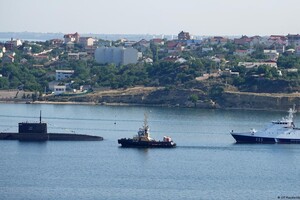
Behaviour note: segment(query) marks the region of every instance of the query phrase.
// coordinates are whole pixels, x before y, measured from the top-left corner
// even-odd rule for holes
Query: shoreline
[[[5,104],[45,104],[68,105],[91,105],[126,106],[162,107],[179,108],[202,109],[236,110],[247,110],[270,111],[285,111],[294,105],[297,105],[296,109],[300,110],[300,93],[254,93],[248,92],[226,91],[219,95],[217,99],[213,99],[207,94],[200,90],[186,89],[178,89],[168,90],[163,88],[147,87],[134,87],[125,89],[100,91],[78,96],[43,96],[39,101],[32,101],[32,99],[14,98],[7,98],[10,97],[15,96],[15,91],[8,93],[8,91],[2,91],[2,100],[0,97],[0,103]],[[196,95],[198,98],[195,102],[190,99],[191,95]]]
[[[196,107],[178,106],[163,104],[148,104],[128,103],[106,103],[86,102],[79,102],[71,101],[67,102],[61,101],[37,101],[28,103],[28,101],[0,101],[0,104],[43,104],[62,105],[88,105],[93,106],[91,105],[98,106],[132,106],[151,107],[163,107],[176,108],[195,109],[201,109],[230,110],[235,110],[254,111],[286,111],[286,109],[280,109],[270,108],[266,109],[260,108],[252,108],[246,107],[248,108],[239,107],[233,108],[235,107],[219,107],[213,108],[209,107],[205,108],[201,107]]]

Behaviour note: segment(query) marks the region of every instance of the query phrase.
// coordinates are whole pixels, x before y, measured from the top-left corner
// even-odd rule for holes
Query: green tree
[[[196,104],[199,98],[198,95],[194,94],[192,94],[189,98],[189,100],[193,102],[195,107],[196,107]]]

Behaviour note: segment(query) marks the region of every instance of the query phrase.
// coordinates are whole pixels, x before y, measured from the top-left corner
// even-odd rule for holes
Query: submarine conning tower
[[[41,120],[41,110],[40,113],[40,120],[39,124],[37,121],[36,123],[26,122],[19,123],[19,128],[18,133],[34,133],[47,134],[47,123],[42,123]]]

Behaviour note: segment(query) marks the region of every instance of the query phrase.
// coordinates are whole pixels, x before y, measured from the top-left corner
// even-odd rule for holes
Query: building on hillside
[[[131,47],[137,42],[135,41],[125,41],[123,44],[125,48],[130,47]]]
[[[240,62],[239,61],[238,66],[243,66],[247,68],[245,69],[249,69],[257,67],[264,65],[272,67],[277,68],[277,63],[274,61],[270,61],[272,62]]]
[[[116,65],[122,65],[133,64],[137,63],[138,59],[138,52],[137,50],[133,48],[115,47],[99,47],[101,48],[97,48],[95,52],[95,59],[97,63],[102,64],[108,64],[112,63]]]
[[[99,47],[111,47],[112,46],[112,42],[107,40],[100,40],[97,42]]]
[[[152,64],[153,63],[153,59],[149,58],[146,58],[141,61],[148,64]]]
[[[280,35],[271,35],[268,39],[267,46],[287,46],[288,44],[288,40],[286,36]]]
[[[287,38],[288,40],[288,45],[293,46],[297,47],[296,48],[300,46],[300,35],[298,34],[294,35],[296,34],[288,34]]]
[[[233,52],[233,56],[234,55],[242,57],[249,55],[253,52],[253,49],[241,50],[237,49],[239,50],[235,50],[235,52]]]
[[[179,42],[174,40],[170,40],[172,41],[168,41],[167,44],[167,49],[168,53],[175,53],[180,52],[184,50],[184,45],[183,47],[182,43]]]
[[[0,45],[0,58],[2,58],[4,54],[6,51],[6,50],[5,46]]]
[[[68,60],[87,60],[88,54],[87,52],[79,52],[75,53],[68,53]]]
[[[185,32],[181,31],[178,35],[178,40],[190,40],[191,38],[190,34],[188,33],[190,32]]]
[[[59,39],[52,39],[48,41],[50,42],[50,44],[55,46],[59,46],[63,44],[65,42],[63,40]]]
[[[195,50],[199,49],[202,41],[201,40],[197,40],[194,39],[190,40],[186,40],[185,43],[186,41],[186,46],[190,48],[191,50]]]
[[[269,60],[277,61],[279,57],[279,52],[278,54],[277,50],[265,50],[263,51],[264,55],[266,55]]]
[[[140,41],[135,43],[133,46],[134,48],[141,52],[144,52],[148,50],[150,46],[150,42],[144,39],[140,40]]]
[[[94,39],[91,37],[80,37],[79,40],[79,44],[83,46],[83,47],[92,46],[94,45]]]
[[[151,40],[150,41],[150,42],[156,45],[164,45],[164,40],[159,38],[155,38]]]
[[[289,74],[294,73],[298,73],[298,69],[296,68],[289,68],[291,69],[286,69],[287,73],[291,73]]]
[[[63,80],[69,78],[74,74],[74,70],[56,70],[56,81]]]
[[[9,50],[13,50],[13,49],[18,47],[22,45],[22,41],[18,39],[15,39],[15,41],[12,37],[10,41],[6,41],[5,44],[4,43],[6,49]]]
[[[62,94],[66,92],[66,85],[55,85],[53,90],[54,94],[54,95],[58,95]]]
[[[223,37],[219,36],[215,36],[208,39],[209,44],[214,45],[224,45],[228,42],[228,38]]]
[[[213,51],[213,47],[202,47],[201,51],[204,52],[208,52]]]
[[[68,34],[64,35],[64,43],[72,42],[75,43],[79,43],[79,40],[80,36],[77,32],[73,34]]]
[[[241,38],[236,38],[234,39],[234,43],[237,45],[250,45],[250,44],[252,40],[252,39],[246,36],[242,36]]]
[[[228,76],[226,77],[234,76],[238,77],[239,76],[239,72],[234,72],[231,70],[227,68],[226,69],[220,72],[222,76]]]
[[[250,37],[250,42],[249,43],[251,47],[261,44],[265,43],[264,42],[264,39],[260,36],[254,36]]]

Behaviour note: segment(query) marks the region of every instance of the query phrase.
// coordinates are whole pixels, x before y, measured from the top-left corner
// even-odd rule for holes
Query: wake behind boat
[[[147,117],[145,113],[145,115],[144,124],[142,128],[140,128],[137,135],[132,138],[123,138],[118,140],[118,143],[121,144],[122,147],[127,147],[146,148],[150,147],[153,148],[169,148],[176,147],[176,143],[174,143],[170,137],[166,136],[164,136],[163,141],[159,141],[155,140],[150,137],[149,127],[147,121]]]
[[[251,129],[251,131],[242,133],[238,132],[231,131],[231,134],[238,144],[239,143],[300,143],[300,128],[295,127],[293,119],[294,118],[293,114],[296,113],[295,107],[289,109],[288,114],[289,112],[288,116],[285,117],[280,120],[276,121],[272,121],[265,129],[260,131],[256,131],[255,129]]]

